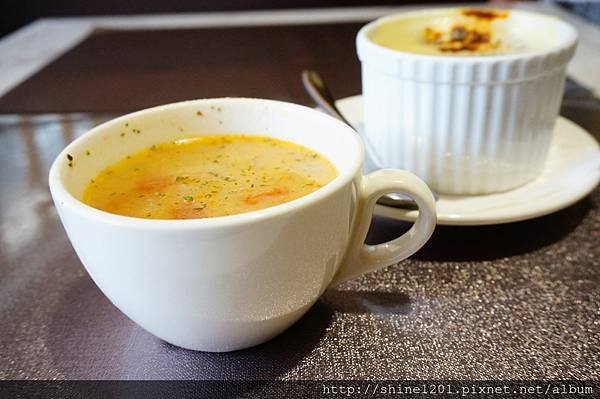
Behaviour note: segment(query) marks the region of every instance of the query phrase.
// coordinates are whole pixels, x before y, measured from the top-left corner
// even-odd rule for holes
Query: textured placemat
[[[0,207],[2,218],[0,231],[0,378],[55,379],[337,379],[354,378],[415,379],[420,378],[487,379],[574,378],[600,380],[600,191],[561,212],[529,221],[489,227],[438,227],[430,242],[409,260],[329,290],[301,320],[278,338],[257,347],[232,353],[214,354],[181,350],[154,337],[131,322],[106,299],[84,270],[59,222],[46,186],[48,166],[64,145],[106,117],[91,118],[87,115],[43,116],[0,116]],[[408,224],[386,219],[375,220],[368,241],[378,242],[393,238],[406,229]]]

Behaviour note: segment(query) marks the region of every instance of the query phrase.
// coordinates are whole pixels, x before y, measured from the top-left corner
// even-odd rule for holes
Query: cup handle
[[[357,205],[356,216],[350,239],[346,257],[330,284],[330,288],[355,277],[396,263],[410,256],[420,249],[432,235],[436,224],[436,211],[435,198],[426,184],[414,174],[406,171],[391,169],[382,169],[362,177],[357,186]],[[418,205],[419,213],[416,221],[409,231],[397,238],[382,244],[374,245],[368,245],[364,243],[372,218],[373,211],[378,198],[387,193],[400,193],[411,197]]]

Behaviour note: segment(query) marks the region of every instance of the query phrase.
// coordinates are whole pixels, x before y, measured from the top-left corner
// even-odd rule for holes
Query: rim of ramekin
[[[491,63],[501,61],[515,61],[534,58],[547,55],[559,53],[576,45],[579,36],[577,30],[570,24],[555,16],[544,13],[513,9],[507,9],[510,13],[530,15],[540,18],[545,18],[561,25],[567,33],[565,40],[547,48],[539,50],[505,54],[464,56],[456,55],[437,55],[423,54],[387,48],[372,41],[367,35],[370,31],[383,23],[393,20],[402,19],[421,14],[442,13],[464,9],[469,7],[441,7],[406,11],[381,17],[362,27],[357,34],[356,41],[359,58],[363,61],[362,56],[363,48],[375,52],[384,57],[400,59],[416,59],[426,61],[453,63]],[[499,9],[492,7],[477,7],[484,9]]]
[[[248,224],[278,217],[315,204],[331,195],[353,180],[360,170],[364,157],[364,146],[358,135],[351,127],[336,119],[312,108],[292,103],[267,99],[239,97],[223,97],[190,100],[162,105],[133,112],[108,121],[93,128],[67,145],[54,160],[49,173],[49,186],[53,199],[81,216],[100,222],[131,228],[158,230],[185,230],[192,229],[196,230],[211,229]],[[231,215],[197,219],[148,219],[119,215],[100,210],[83,203],[67,190],[62,181],[62,175],[68,166],[67,155],[82,145],[93,136],[100,135],[115,125],[121,125],[131,117],[138,117],[144,114],[163,111],[193,103],[209,104],[232,101],[275,105],[282,108],[282,111],[289,110],[311,113],[316,117],[326,119],[336,127],[347,132],[348,139],[354,149],[354,158],[345,170],[338,170],[338,174],[333,180],[322,187],[304,196],[285,203],[258,210]]]

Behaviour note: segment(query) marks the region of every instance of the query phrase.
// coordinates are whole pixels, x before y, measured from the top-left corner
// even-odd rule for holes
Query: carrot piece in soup
[[[169,185],[173,184],[174,180],[172,177],[164,176],[159,176],[157,177],[148,177],[141,180],[136,184],[135,189],[136,191],[145,193],[152,192],[159,192],[164,190]]]
[[[251,205],[257,204],[264,199],[277,196],[284,195],[288,193],[288,189],[285,187],[276,187],[268,191],[249,196],[244,199],[244,202]]]
[[[205,206],[195,204],[183,204],[179,205],[172,209],[171,214],[174,219],[185,219],[200,218],[205,217],[203,214],[203,210]]]

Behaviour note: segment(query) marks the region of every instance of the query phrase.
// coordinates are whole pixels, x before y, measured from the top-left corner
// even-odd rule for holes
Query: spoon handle
[[[339,119],[350,126],[352,126],[350,122],[344,117],[336,106],[334,97],[317,72],[312,70],[304,70],[302,73],[302,82],[306,90],[313,101],[328,114]]]

